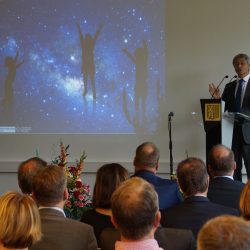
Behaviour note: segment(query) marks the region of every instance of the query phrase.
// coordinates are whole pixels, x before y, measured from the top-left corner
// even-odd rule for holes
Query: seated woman
[[[240,205],[239,203],[240,210],[240,214],[245,220],[250,221],[250,178],[244,187],[241,194],[240,199]]]
[[[100,234],[104,228],[108,228],[113,227],[110,219],[111,217],[111,207],[110,200],[112,195],[115,190],[120,184],[122,182],[129,178],[129,173],[124,167],[117,163],[112,163],[110,164],[106,164],[99,168],[97,172],[92,201],[94,209],[88,211],[82,216],[81,221],[90,225],[93,226],[98,245],[99,245]]]
[[[30,247],[41,238],[41,226],[39,213],[36,205],[32,198],[27,195],[14,192],[9,192],[0,197],[0,250],[21,249],[27,249]]]

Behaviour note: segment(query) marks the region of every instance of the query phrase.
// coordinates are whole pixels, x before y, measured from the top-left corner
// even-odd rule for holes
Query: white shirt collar
[[[213,178],[225,177],[230,179],[234,180],[232,176],[231,176],[225,175],[227,176],[214,176]]]

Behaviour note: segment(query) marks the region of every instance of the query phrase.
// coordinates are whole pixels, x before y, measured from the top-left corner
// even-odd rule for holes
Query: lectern
[[[208,163],[208,154],[210,150],[213,146],[217,144],[221,144],[225,145],[230,148],[232,143],[233,126],[234,122],[234,114],[223,113],[224,107],[224,102],[220,99],[200,99],[203,119],[204,128],[206,135],[206,163]]]

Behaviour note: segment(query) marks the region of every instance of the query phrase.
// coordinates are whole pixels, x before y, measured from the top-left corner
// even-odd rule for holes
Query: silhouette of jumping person
[[[81,30],[80,24],[78,23],[77,22],[77,27],[80,39],[82,51],[82,72],[83,76],[84,86],[83,96],[87,96],[86,95],[88,91],[88,79],[90,78],[92,89],[93,98],[96,99],[95,75],[94,49],[95,45],[98,38],[103,27],[101,24],[96,31],[96,32],[93,38],[88,32],[85,36],[84,36]]]
[[[15,58],[8,56],[5,57],[5,66],[6,66],[8,71],[7,74],[4,84],[4,92],[3,105],[5,108],[9,108],[12,106],[13,102],[13,83],[16,77],[16,71],[24,62],[24,60],[18,63],[18,59],[19,55],[17,51]]]
[[[148,92],[148,83],[147,85],[148,77],[148,72],[147,68],[148,64],[148,50],[146,41],[143,41],[143,46],[141,47],[136,48],[134,54],[132,54],[127,50],[129,49],[123,49],[123,51],[128,57],[135,65],[136,71],[135,88],[134,92],[135,108],[136,114],[139,115],[139,105],[140,101],[141,103],[142,118],[145,119],[146,107],[146,100]]]

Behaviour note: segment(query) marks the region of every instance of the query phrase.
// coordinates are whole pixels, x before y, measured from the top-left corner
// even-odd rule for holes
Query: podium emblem
[[[205,121],[221,121],[221,104],[219,103],[206,103],[205,106]]]

